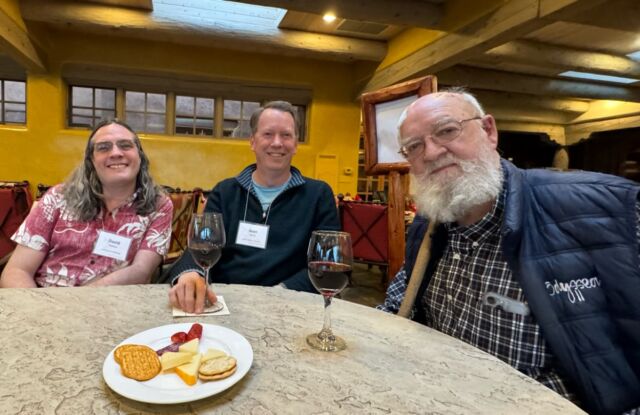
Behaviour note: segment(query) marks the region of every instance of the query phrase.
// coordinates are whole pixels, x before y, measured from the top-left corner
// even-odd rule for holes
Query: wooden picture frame
[[[387,174],[393,171],[404,173],[409,172],[409,165],[399,153],[400,147],[397,140],[397,123],[401,113],[411,102],[426,94],[437,91],[437,80],[435,76],[426,76],[368,93],[363,94],[361,104],[363,120],[363,129],[365,144],[365,170],[368,175],[374,175]]]

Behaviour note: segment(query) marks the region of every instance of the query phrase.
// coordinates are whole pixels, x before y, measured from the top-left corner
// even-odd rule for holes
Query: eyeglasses
[[[417,137],[413,139],[401,147],[399,153],[408,160],[412,160],[423,154],[425,149],[425,138],[430,137],[437,144],[442,145],[450,142],[456,139],[460,136],[463,129],[463,123],[474,120],[479,120],[483,118],[479,116],[459,121],[451,119],[447,119],[436,124],[433,128],[431,134],[427,136]]]
[[[94,151],[97,153],[106,153],[110,152],[113,148],[114,142],[108,141],[103,141],[94,144]],[[123,151],[127,151],[132,150],[135,146],[134,141],[129,139],[120,139],[115,142],[115,144],[119,149]]]

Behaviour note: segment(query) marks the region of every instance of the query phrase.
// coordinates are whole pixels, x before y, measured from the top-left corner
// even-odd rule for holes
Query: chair
[[[173,205],[172,234],[169,251],[164,261],[164,265],[172,263],[180,256],[187,246],[187,239],[188,229],[193,213],[197,211],[201,203],[202,190],[198,188],[188,191],[183,191],[179,189],[171,189],[167,191]]]
[[[0,182],[0,266],[3,266],[7,262],[15,248],[15,244],[10,238],[16,231],[29,213],[32,203],[32,198],[29,189],[29,184],[26,180],[22,182]]]
[[[348,201],[341,200],[339,203],[339,210],[342,230],[351,234],[353,250],[354,261],[379,266],[383,274],[383,281],[386,280],[386,273],[389,261],[388,230],[388,209],[387,205],[375,203]]]

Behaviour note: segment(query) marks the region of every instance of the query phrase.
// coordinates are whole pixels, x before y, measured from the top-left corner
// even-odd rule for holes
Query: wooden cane
[[[417,256],[404,297],[397,315],[407,318],[409,318],[419,289],[423,280],[427,265],[429,261],[431,253],[431,249],[432,235],[436,227],[436,222],[432,220],[429,222],[428,227],[419,249]]]

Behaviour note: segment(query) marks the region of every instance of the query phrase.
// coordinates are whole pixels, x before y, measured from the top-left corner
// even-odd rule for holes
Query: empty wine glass
[[[222,214],[214,212],[206,212],[199,214],[194,214],[190,223],[188,235],[188,248],[194,260],[205,271],[205,278],[208,282],[209,271],[219,260],[226,241],[225,230],[224,228]]]
[[[352,268],[352,252],[351,237],[349,233],[333,231],[314,231],[309,242],[307,257],[308,261],[308,274],[313,285],[324,297],[324,324],[321,332],[307,335],[307,342],[311,347],[324,351],[339,351],[346,348],[346,344],[343,339],[334,335],[331,328],[330,308],[333,297],[345,288],[349,281]]]

